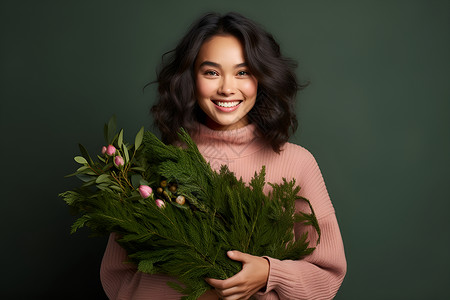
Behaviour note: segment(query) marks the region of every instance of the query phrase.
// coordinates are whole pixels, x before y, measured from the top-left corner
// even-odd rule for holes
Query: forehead
[[[241,42],[235,37],[231,35],[217,35],[203,43],[197,56],[196,63],[197,66],[205,61],[209,61],[220,64],[225,64],[229,63],[236,64],[240,64],[245,62],[244,54],[244,50]]]

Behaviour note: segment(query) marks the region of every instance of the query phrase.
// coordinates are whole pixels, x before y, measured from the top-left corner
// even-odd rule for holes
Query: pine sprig
[[[96,234],[118,233],[120,245],[127,250],[129,260],[137,265],[138,270],[149,274],[162,273],[174,276],[178,280],[168,284],[185,295],[184,299],[195,299],[210,288],[203,278],[214,278],[225,279],[240,271],[241,264],[228,258],[226,254],[227,250],[237,250],[257,256],[268,256],[280,259],[301,259],[315,250],[309,244],[307,232],[295,241],[293,231],[295,222],[314,228],[320,237],[320,229],[310,202],[299,196],[300,187],[295,185],[295,180],[288,181],[283,178],[280,184],[267,183],[273,188],[268,195],[264,194],[265,178],[265,167],[256,173],[248,185],[234,176],[225,165],[217,172],[213,171],[198,150],[194,142],[184,130],[179,133],[184,147],[163,144],[153,133],[140,131],[133,146],[123,143],[123,130],[118,134],[112,133],[115,123],[110,121],[105,127],[105,137],[119,149],[126,162],[122,167],[111,162],[112,158],[98,156],[99,161],[93,161],[84,147],[79,147],[82,155],[78,162],[84,164],[76,173],[84,182],[78,189],[60,194],[67,204],[79,212],[80,216],[72,226],[72,233],[83,227],[89,227]],[[144,198],[141,191],[136,190],[139,184],[148,184],[160,192]],[[295,212],[295,201],[307,201],[312,213]],[[177,196],[183,196],[185,204],[174,201]],[[161,197],[164,201],[158,202],[155,197]]]

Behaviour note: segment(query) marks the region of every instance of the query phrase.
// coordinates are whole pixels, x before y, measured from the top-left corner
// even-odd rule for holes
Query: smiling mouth
[[[234,107],[238,105],[242,102],[241,100],[231,101],[222,101],[212,100],[214,104],[215,104],[220,107],[229,108]]]

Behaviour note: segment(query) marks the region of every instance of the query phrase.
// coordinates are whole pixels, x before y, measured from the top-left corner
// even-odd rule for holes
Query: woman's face
[[[198,104],[207,116],[206,126],[216,130],[228,130],[240,128],[248,124],[247,114],[255,104],[258,84],[256,78],[249,73],[248,67],[244,57],[244,50],[242,44],[236,37],[229,35],[222,35],[213,37],[202,45],[199,52],[194,66],[196,85],[196,95]]]

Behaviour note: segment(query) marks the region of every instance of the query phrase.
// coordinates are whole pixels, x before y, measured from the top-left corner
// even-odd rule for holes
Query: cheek
[[[197,97],[201,98],[210,97],[215,90],[215,86],[213,82],[210,80],[205,80],[201,78],[198,78],[197,80],[196,87]]]
[[[242,90],[244,94],[248,97],[256,97],[258,85],[256,80],[252,81],[246,81],[242,87]]]

